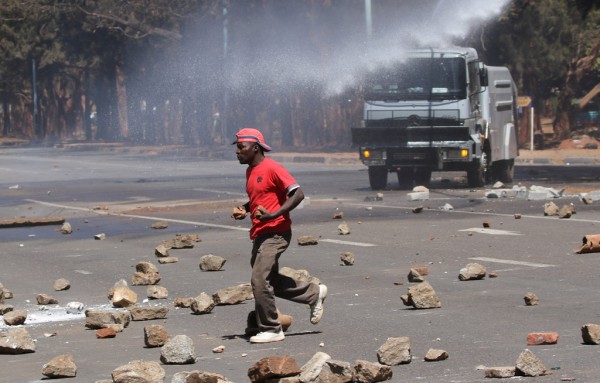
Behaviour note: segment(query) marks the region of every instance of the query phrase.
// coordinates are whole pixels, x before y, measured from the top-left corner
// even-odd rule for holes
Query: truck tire
[[[498,161],[493,164],[493,172],[495,177],[500,181],[504,183],[512,183],[514,176],[514,158],[509,160],[504,160]]]
[[[399,188],[404,190],[411,189],[412,189],[414,180],[414,169],[412,168],[400,168],[397,172],[398,184],[399,182]]]
[[[422,186],[429,187],[430,184],[432,171],[429,169],[420,168],[416,168],[415,171],[414,177],[415,181],[415,186]]]
[[[388,169],[384,166],[369,166],[368,169],[369,179],[370,185],[372,190],[379,190],[384,189],[387,185]]]
[[[469,187],[483,187],[485,184],[485,168],[480,159],[475,159],[471,165],[471,166],[467,171],[467,179]]]

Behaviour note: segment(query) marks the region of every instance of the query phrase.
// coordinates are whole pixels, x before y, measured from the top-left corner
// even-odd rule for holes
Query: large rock
[[[125,310],[93,310],[89,309],[85,311],[86,318],[85,327],[91,329],[112,328],[119,332],[129,325],[130,319],[130,313]]]
[[[291,278],[298,281],[303,281],[309,283],[313,283],[317,285],[321,283],[317,277],[311,276],[307,270],[301,269],[295,269],[288,267],[282,267],[279,271],[280,274]]]
[[[156,266],[149,262],[139,262],[136,266],[136,272],[134,272],[132,279],[132,285],[154,285],[158,283],[161,279],[160,274]]]
[[[354,382],[361,383],[371,383],[385,381],[391,379],[393,374],[391,367],[382,364],[371,362],[364,360],[356,360],[354,367]]]
[[[264,382],[268,379],[272,379],[283,378],[298,375],[301,373],[301,369],[293,358],[289,356],[279,356],[275,355],[263,358],[250,367],[248,371],[248,376],[251,382],[257,383],[258,382]]]
[[[144,341],[146,346],[150,348],[155,347],[161,347],[165,345],[169,338],[169,335],[167,331],[164,326],[160,325],[150,325],[144,327]]]
[[[160,244],[155,247],[155,255],[158,257],[169,257],[170,255],[169,250],[164,244]]]
[[[77,373],[77,367],[74,360],[73,356],[70,354],[65,354],[54,357],[47,363],[43,365],[41,374],[49,378],[64,378],[75,377]]]
[[[412,358],[411,349],[411,343],[409,337],[389,337],[386,341],[377,351],[377,355],[379,363],[390,366],[410,363]]]
[[[113,383],[164,383],[165,371],[157,361],[134,360],[117,368],[112,373]]]
[[[448,357],[448,352],[444,350],[438,349],[430,348],[426,354],[424,358],[425,361],[430,362],[446,360]]]
[[[482,265],[478,263],[468,263],[464,268],[460,269],[459,274],[459,280],[463,281],[474,280],[479,280],[484,278],[487,272],[486,268]]]
[[[126,286],[122,286],[120,287],[116,287],[113,292],[112,299],[112,303],[114,307],[121,307],[119,308],[127,307],[133,305],[137,302],[138,296],[135,292]]]
[[[39,294],[36,296],[36,300],[39,306],[40,305],[45,305],[54,304],[58,304],[58,300],[47,294]]]
[[[162,363],[169,364],[194,364],[196,359],[195,348],[192,339],[186,335],[177,335],[167,341],[161,349],[161,355],[160,359]]]
[[[545,375],[547,369],[540,359],[536,356],[529,350],[525,349],[519,356],[516,363],[516,368],[524,375],[533,377],[538,376]]]
[[[596,345],[600,344],[600,324],[593,324],[589,323],[582,326],[581,331],[584,344],[589,344]]]
[[[173,376],[171,383],[231,383],[228,379],[221,375],[216,373],[195,370],[193,371],[183,371],[175,373]]]
[[[58,278],[60,279],[55,280],[53,284],[53,289],[56,291],[62,291],[70,289],[71,285],[69,280],[62,278]]]
[[[213,294],[213,299],[216,305],[232,305],[241,303],[245,301],[254,299],[251,285],[247,283],[218,290],[218,291]]]
[[[226,261],[223,257],[218,256],[209,254],[201,257],[200,260],[199,266],[202,271],[217,271],[221,270]]]
[[[301,382],[312,382],[316,380],[320,373],[325,363],[331,359],[330,355],[323,352],[316,352],[313,356],[307,363],[303,365],[301,369],[301,373],[299,378]]]
[[[15,310],[8,312],[3,315],[3,319],[6,324],[10,326],[13,326],[20,325],[24,324],[27,318],[28,312],[25,310]]]
[[[214,308],[216,304],[215,304],[214,298],[203,292],[196,297],[195,297],[190,307],[192,311],[196,314],[206,314],[211,312]]]
[[[353,381],[354,377],[354,370],[351,364],[347,362],[343,361],[335,360],[328,360],[323,366],[316,381],[316,382],[339,383],[349,383]]]
[[[154,285],[148,287],[146,292],[149,299],[164,299],[168,298],[168,292],[167,288],[160,286],[154,286]]]
[[[131,315],[131,319],[134,321],[141,321],[159,319],[164,319],[169,311],[169,308],[164,306],[136,306],[128,308]]]
[[[412,306],[417,309],[424,309],[439,308],[441,307],[441,303],[437,295],[431,285],[426,281],[425,281],[413,286],[409,287],[405,302],[406,305]]]
[[[24,328],[11,328],[4,330],[0,330],[0,354],[15,354],[32,353],[36,351],[36,346],[28,331]]]
[[[484,372],[486,378],[510,378],[515,376],[516,372],[516,366],[501,366],[499,367],[491,367],[485,368]]]
[[[310,236],[306,235],[308,236],[303,236],[299,237],[297,241],[299,246],[304,246],[317,245],[318,243],[318,237],[312,236]]]

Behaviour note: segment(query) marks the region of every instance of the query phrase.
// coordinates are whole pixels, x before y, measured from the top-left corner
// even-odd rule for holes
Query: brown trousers
[[[260,332],[269,331],[281,331],[281,326],[277,317],[275,299],[277,297],[303,304],[312,304],[317,301],[319,293],[319,285],[295,280],[279,273],[279,257],[288,248],[292,236],[292,232],[280,233],[265,234],[254,239],[251,260],[252,272],[251,281],[255,302],[256,321]]]

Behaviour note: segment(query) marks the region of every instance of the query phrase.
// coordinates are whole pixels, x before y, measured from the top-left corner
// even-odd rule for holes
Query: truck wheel
[[[369,166],[368,169],[369,179],[370,185],[372,190],[379,190],[385,188],[387,185],[388,169],[384,166]]]
[[[514,176],[514,159],[509,160],[503,160],[495,162],[493,167],[494,169],[494,174],[498,180],[504,183],[512,183]]]
[[[485,185],[485,168],[482,163],[479,159],[475,159],[471,165],[471,168],[467,172],[468,187],[481,187]]]
[[[414,169],[412,168],[400,168],[397,172],[397,176],[400,189],[405,189],[403,190],[412,189],[414,180],[415,178]]]

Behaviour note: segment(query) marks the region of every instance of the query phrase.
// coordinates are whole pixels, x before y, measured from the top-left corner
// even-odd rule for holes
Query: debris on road
[[[424,358],[425,361],[430,362],[446,360],[449,356],[448,352],[444,350],[438,349],[430,348],[427,352]]]
[[[167,299],[168,297],[168,292],[167,288],[160,286],[156,286],[152,285],[154,286],[149,286],[146,291],[148,299]]]
[[[128,308],[132,321],[143,321],[159,319],[164,319],[169,311],[169,308],[162,306],[133,306]]]
[[[199,264],[200,270],[205,271],[217,271],[221,270],[226,261],[223,257],[210,254],[207,255],[203,255],[200,259],[200,263]]]
[[[14,310],[8,312],[3,315],[3,319],[5,323],[9,326],[14,326],[23,325],[25,322],[27,318],[28,312],[25,310]]]
[[[533,292],[529,292],[525,295],[524,300],[526,305],[529,306],[539,305],[539,300],[538,296],[534,293]]]
[[[332,219],[343,219],[344,215],[345,214],[341,211],[337,211],[333,213]]]
[[[342,222],[339,226],[338,224],[338,229],[339,235],[349,235],[351,232],[349,226],[346,222]]]
[[[156,221],[158,222],[154,222],[151,226],[151,228],[160,230],[168,228],[169,225],[168,222],[164,221]]]
[[[143,382],[163,382],[165,377],[165,372],[158,361],[133,360],[124,365],[117,367],[112,373],[112,378],[114,383]]]
[[[426,281],[424,281],[415,286],[408,287],[408,294],[401,296],[401,299],[406,306],[412,306],[417,309],[424,309],[439,308],[441,307],[441,303],[435,291],[430,284]]]
[[[186,335],[176,335],[165,343],[161,348],[161,354],[160,359],[163,364],[194,364],[196,361],[196,354],[194,345],[192,339]]]
[[[557,344],[559,336],[559,333],[555,332],[543,332],[541,333],[529,333],[527,336],[527,345],[546,345]]]
[[[101,233],[94,235],[94,239],[97,240],[102,240],[106,239],[106,234],[104,233]]]
[[[47,294],[39,294],[36,296],[36,300],[39,306],[40,305],[45,305],[54,304],[58,304],[58,300]]]
[[[206,314],[211,312],[214,308],[216,304],[213,298],[204,292],[203,292],[196,296],[193,300],[190,306],[193,313],[198,314]]]
[[[340,259],[341,261],[343,266],[350,266],[354,265],[355,261],[355,257],[353,253],[351,252],[344,252],[340,255]]]
[[[42,370],[42,375],[52,379],[57,378],[68,378],[75,377],[77,373],[77,367],[75,363],[74,358],[71,354],[65,354],[54,357],[47,363],[43,365]]]
[[[287,356],[272,355],[262,358],[248,369],[248,376],[251,382],[263,382],[269,379],[274,381],[278,379],[298,375],[301,373],[301,369],[293,357]]]
[[[157,267],[149,262],[139,262],[136,266],[136,270],[132,277],[132,285],[153,285],[157,284],[161,279],[161,277]]]
[[[36,345],[26,328],[11,328],[4,330],[0,330],[0,354],[17,354],[32,353],[36,351]]]
[[[0,228],[23,227],[35,226],[54,225],[62,224],[65,222],[65,218],[61,217],[32,217],[28,218],[21,217],[17,218],[3,220],[0,220]]]
[[[547,369],[540,359],[535,355],[528,349],[525,349],[519,356],[516,362],[516,369],[524,375],[533,377],[538,376],[547,375]]]
[[[164,326],[160,325],[149,325],[144,327],[144,342],[147,347],[152,348],[157,347],[161,347],[169,340],[169,335],[167,331]]]
[[[233,305],[241,303],[245,301],[254,299],[252,288],[250,283],[246,283],[226,288],[221,289],[214,293],[212,297],[216,305]]]
[[[582,240],[583,244],[576,250],[577,255],[578,254],[597,252],[600,252],[600,234],[595,234],[591,235],[585,235]]]
[[[487,272],[486,267],[478,263],[468,263],[464,268],[460,269],[458,278],[462,281],[479,280],[485,278]]]
[[[582,326],[581,331],[584,344],[596,345],[600,345],[600,324],[593,324],[589,323]]]
[[[314,236],[310,236],[309,235],[305,236],[300,236],[297,241],[299,246],[303,246],[316,245],[318,244],[318,238]]]
[[[405,336],[401,337],[391,337],[386,340],[383,345],[380,346],[377,351],[378,362],[384,365],[391,366],[410,363],[412,359],[411,346],[410,338]]]
[[[102,339],[115,338],[117,333],[115,329],[111,328],[102,328],[104,329],[100,329],[96,330],[96,338],[98,339]]]
[[[58,278],[60,279],[55,280],[53,284],[53,289],[56,291],[62,291],[70,289],[71,285],[69,280],[62,278]]]
[[[72,234],[72,227],[70,223],[68,222],[64,222],[60,229],[60,232],[65,235]]]

